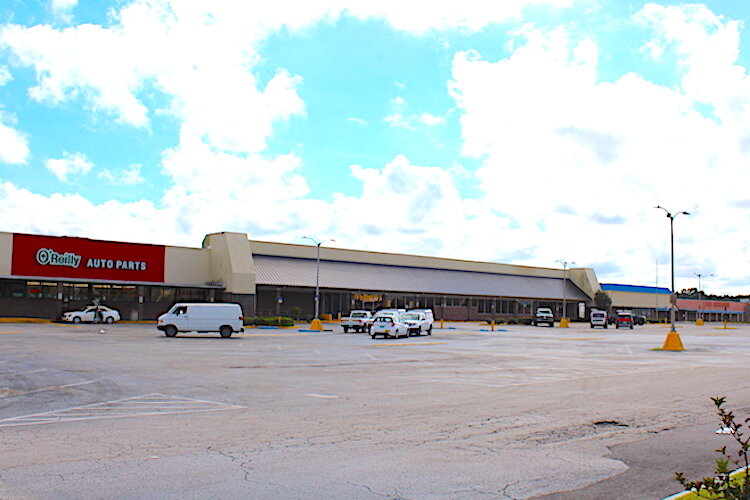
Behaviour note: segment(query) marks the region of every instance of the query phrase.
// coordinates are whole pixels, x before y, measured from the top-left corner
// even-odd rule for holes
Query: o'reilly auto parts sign
[[[14,234],[11,273],[16,276],[51,277],[144,282],[164,282],[164,262],[165,246],[113,242],[80,238],[41,236],[21,234]]]

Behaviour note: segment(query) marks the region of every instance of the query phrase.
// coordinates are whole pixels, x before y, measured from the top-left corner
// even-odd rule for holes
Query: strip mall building
[[[564,313],[571,318],[585,318],[595,292],[608,287],[600,285],[592,268],[558,269],[321,247],[319,263],[315,246],[274,243],[249,240],[246,234],[227,232],[208,234],[200,248],[182,247],[0,232],[0,317],[58,318],[62,312],[98,301],[119,310],[125,320],[153,319],[177,302],[240,302],[246,315],[287,315],[298,309],[304,317],[313,317],[315,281],[319,269],[320,312],[335,317],[356,308],[374,310],[386,307],[433,308],[437,317],[449,320],[473,320],[530,317],[537,307],[551,307],[559,319]],[[614,306],[634,308],[651,317],[667,314],[669,290],[660,302],[653,301],[651,290],[611,291]]]

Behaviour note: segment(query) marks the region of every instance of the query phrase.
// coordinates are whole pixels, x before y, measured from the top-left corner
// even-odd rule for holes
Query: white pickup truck
[[[372,315],[369,311],[361,310],[353,310],[348,317],[342,318],[341,323],[344,333],[347,333],[351,329],[356,332],[364,332],[368,330]]]
[[[420,336],[424,333],[428,335],[431,335],[433,325],[432,321],[424,312],[418,311],[408,311],[401,314],[401,320],[409,326],[409,336],[415,335]]]

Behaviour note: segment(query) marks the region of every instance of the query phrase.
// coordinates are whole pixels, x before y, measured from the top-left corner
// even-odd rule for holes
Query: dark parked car
[[[646,321],[646,317],[642,315],[634,314],[633,317],[633,323],[636,325],[644,325]]]
[[[633,315],[629,312],[622,311],[617,313],[615,325],[617,329],[624,328],[628,328],[633,329],[634,320],[633,319]]]

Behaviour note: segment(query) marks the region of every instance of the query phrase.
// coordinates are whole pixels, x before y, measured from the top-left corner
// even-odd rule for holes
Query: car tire
[[[110,324],[114,323],[114,318],[112,316],[108,316],[105,321],[108,324]]]
[[[81,323],[81,318],[78,316],[76,316],[72,318],[72,322],[77,324]]]
[[[604,325],[604,329],[608,329],[608,324],[605,323]]]
[[[431,335],[432,333],[432,324],[427,331],[427,335]]]
[[[177,331],[176,327],[172,325],[169,325],[165,327],[164,332],[167,337],[174,337],[177,335]]]
[[[225,325],[221,327],[220,328],[219,332],[222,338],[230,338],[233,332],[231,327],[226,325]]]
[[[345,326],[343,328],[344,333],[348,333],[349,327]]]
[[[371,335],[371,339],[375,339],[376,337],[376,335]]]

